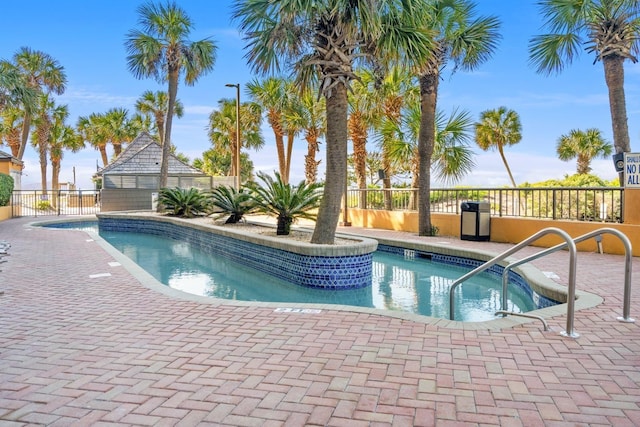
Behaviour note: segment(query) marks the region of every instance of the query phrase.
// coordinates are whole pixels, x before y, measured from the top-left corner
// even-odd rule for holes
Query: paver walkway
[[[51,426],[114,425],[192,426],[201,425],[266,426],[324,425],[329,426],[635,426],[640,425],[640,323],[617,323],[616,317],[622,315],[623,257],[580,252],[578,259],[578,288],[604,296],[604,304],[575,313],[576,339],[559,336],[567,317],[548,318],[552,330],[545,333],[537,320],[503,330],[456,330],[374,314],[325,309],[318,313],[279,313],[259,303],[249,306],[207,303],[169,296],[141,285],[125,268],[112,264],[114,259],[83,232],[27,228],[30,218],[0,221],[0,239],[12,242],[9,259],[0,269],[0,386],[0,426],[46,425]],[[566,282],[567,253],[557,253],[536,262],[542,270],[555,272]],[[631,315],[640,317],[639,260],[635,257]],[[500,252],[507,246],[485,243],[450,241]],[[366,231],[412,239],[419,237],[395,232]]]

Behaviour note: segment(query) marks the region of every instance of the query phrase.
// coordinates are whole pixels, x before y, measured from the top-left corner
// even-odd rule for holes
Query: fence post
[[[83,213],[83,205],[82,190],[78,190],[79,202],[79,214],[82,215]]]

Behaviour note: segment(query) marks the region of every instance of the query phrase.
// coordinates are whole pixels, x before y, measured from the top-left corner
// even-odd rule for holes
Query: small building
[[[8,175],[12,177],[14,182],[14,190],[21,190],[21,180],[23,167],[24,165],[22,161],[5,152],[0,151],[0,173]]]
[[[148,210],[152,209],[152,198],[159,190],[162,147],[148,133],[142,133],[129,144],[113,162],[97,172],[96,179],[102,182],[101,197],[101,211]],[[168,162],[168,171],[167,188],[197,188],[203,190],[209,190],[218,185],[233,185],[233,177],[212,177],[178,159],[175,155],[171,155]]]

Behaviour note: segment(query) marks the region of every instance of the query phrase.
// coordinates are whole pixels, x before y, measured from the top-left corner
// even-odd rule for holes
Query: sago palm
[[[312,183],[308,184],[303,180],[297,185],[292,185],[283,181],[280,174],[276,172],[275,179],[264,173],[257,173],[264,185],[253,182],[246,185],[251,191],[258,211],[277,217],[277,235],[289,235],[291,223],[300,218],[316,220],[316,211],[322,198],[321,183]]]
[[[211,193],[213,207],[217,208],[217,212],[216,219],[229,214],[225,223],[238,223],[245,215],[254,211],[256,207],[255,202],[250,193],[243,188],[237,191],[235,187],[226,186],[222,185],[214,188]]]

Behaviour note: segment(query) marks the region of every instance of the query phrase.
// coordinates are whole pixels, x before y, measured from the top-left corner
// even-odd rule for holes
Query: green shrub
[[[35,208],[38,210],[43,211],[47,211],[52,209],[52,207],[51,203],[47,200],[41,200],[37,202]]]
[[[246,213],[248,214],[255,210],[256,204],[249,192],[242,188],[238,191],[234,187],[224,186],[218,186],[212,192],[212,204],[219,210],[216,219],[229,214],[229,217],[225,223],[236,223],[240,221]]]
[[[210,201],[206,194],[195,188],[185,189],[176,187],[172,189],[166,188],[161,189],[159,195],[158,202],[162,205],[169,215],[190,218],[196,216],[205,215],[210,212]]]
[[[0,206],[6,206],[9,204],[14,187],[14,181],[12,177],[8,175],[0,173]]]
[[[264,182],[264,187],[252,182],[247,184],[257,205],[257,210],[269,215],[277,216],[277,235],[289,235],[291,223],[298,218],[315,219],[316,215],[312,211],[319,207],[322,196],[322,184],[316,183],[307,183],[303,180],[296,187],[284,182],[276,171],[275,179],[263,173],[258,173],[258,177]]]

